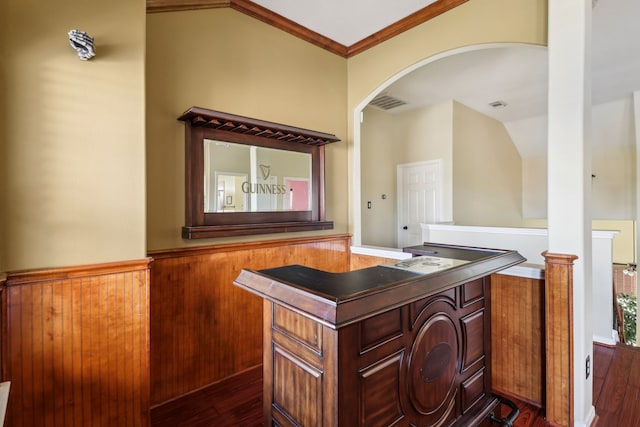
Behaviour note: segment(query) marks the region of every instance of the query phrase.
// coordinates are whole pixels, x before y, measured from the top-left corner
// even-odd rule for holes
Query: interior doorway
[[[311,209],[311,194],[309,190],[310,184],[308,179],[304,178],[295,178],[285,177],[284,180],[285,187],[289,192],[285,199],[285,209],[299,211],[307,211]]]
[[[429,161],[397,165],[398,223],[398,233],[397,248],[417,245],[423,243],[420,223],[435,223],[440,221],[442,209],[442,160]]]
[[[214,193],[216,197],[209,196],[209,191],[205,191],[205,212],[245,212],[247,203],[246,196],[242,191],[242,183],[247,181],[247,174],[229,172],[215,171],[214,176],[216,192]]]

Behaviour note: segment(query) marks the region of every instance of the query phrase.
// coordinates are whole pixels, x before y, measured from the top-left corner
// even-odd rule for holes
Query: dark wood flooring
[[[151,427],[255,427],[262,426],[262,374],[261,367],[256,367],[209,387],[152,409],[151,414]],[[596,419],[592,427],[636,427],[640,425],[640,348],[620,345],[614,348],[595,345],[593,369],[593,400],[596,411]],[[523,401],[516,401],[520,409],[520,414],[513,427],[541,427],[550,425],[544,420],[544,411]]]
[[[592,427],[636,427],[640,425],[640,348],[623,345],[619,345],[614,349],[609,349],[610,353],[609,362],[598,360],[597,354],[594,354],[594,361],[601,364],[594,366],[594,405],[596,409],[596,421]]]
[[[151,410],[151,427],[257,427],[263,425],[262,412],[262,366],[260,365],[186,396],[166,403]]]

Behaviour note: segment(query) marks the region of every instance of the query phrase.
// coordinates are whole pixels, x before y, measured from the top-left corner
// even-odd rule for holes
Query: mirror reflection
[[[311,211],[311,179],[312,173],[311,154],[307,153],[204,139],[204,212],[209,213],[287,211]]]

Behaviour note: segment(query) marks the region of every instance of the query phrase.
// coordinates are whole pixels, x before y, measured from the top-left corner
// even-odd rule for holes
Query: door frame
[[[435,222],[441,221],[443,210],[443,163],[442,159],[399,164],[396,165],[397,180],[397,203],[396,220],[397,224],[396,233],[396,246],[401,249],[401,233],[404,214],[405,196],[404,189],[404,170],[411,167],[435,167],[437,176],[436,191]]]

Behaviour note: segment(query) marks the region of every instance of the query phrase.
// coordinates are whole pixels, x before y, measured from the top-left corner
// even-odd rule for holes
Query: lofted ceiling
[[[390,26],[412,14],[433,4],[437,0],[406,0],[400,1],[378,0],[333,0],[311,1],[287,0],[253,0],[254,2],[295,22],[345,46],[350,46]]]
[[[387,0],[325,0],[319,1],[305,0],[146,0],[147,13],[210,8],[229,7],[267,23],[341,56],[350,57],[431,19],[470,0],[405,0],[392,2]]]
[[[435,104],[452,99],[506,124],[521,155],[541,155],[540,140],[544,134],[533,137],[530,129],[517,134],[520,126],[512,125],[532,118],[546,116],[547,102],[547,49],[539,46],[506,45],[498,47],[470,50],[434,61],[410,73],[383,90],[383,95],[403,101],[405,104],[387,111],[394,113]],[[464,3],[469,0],[321,0],[147,0],[148,12],[213,7],[230,7],[268,23],[344,57],[350,57]],[[634,91],[640,91],[640,24],[640,0],[594,0],[592,35],[592,96],[594,105],[631,97]],[[495,108],[488,105],[498,101],[506,105]]]
[[[387,94],[400,98],[408,104],[396,109],[397,113],[414,107],[435,104],[449,99],[453,99],[503,122],[508,122],[546,114],[547,70],[548,65],[546,47],[508,45],[503,47],[470,51],[441,59],[414,71],[386,89]],[[592,100],[595,105],[631,96],[634,91],[640,90],[640,26],[636,24],[640,18],[640,0],[599,0],[592,12]],[[489,104],[495,101],[505,101],[506,107],[492,108]]]

